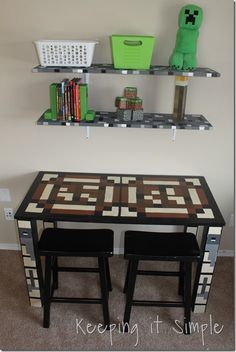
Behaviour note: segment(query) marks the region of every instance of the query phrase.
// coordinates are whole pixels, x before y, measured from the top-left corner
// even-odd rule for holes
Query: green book
[[[88,85],[86,84],[81,84],[79,85],[80,99],[80,120],[85,120],[86,118],[86,114],[88,110]]]
[[[52,118],[52,120],[56,120],[57,118],[57,83],[52,83],[50,86],[50,106]]]

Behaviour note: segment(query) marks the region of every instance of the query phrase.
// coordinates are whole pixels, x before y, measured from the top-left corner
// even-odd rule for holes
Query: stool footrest
[[[137,306],[151,306],[168,307],[184,307],[184,303],[183,302],[169,301],[161,301],[143,300],[132,300],[132,305]]]
[[[102,300],[101,298],[82,298],[64,297],[54,297],[50,298],[51,303],[52,302],[63,303],[77,303],[94,304],[101,304]]]
[[[137,270],[137,274],[140,275],[144,275],[161,276],[180,276],[180,272],[172,271],[162,271],[146,270]]]
[[[100,271],[99,270],[98,268],[94,268],[78,267],[58,267],[57,266],[56,271],[61,272],[92,272],[96,273]]]

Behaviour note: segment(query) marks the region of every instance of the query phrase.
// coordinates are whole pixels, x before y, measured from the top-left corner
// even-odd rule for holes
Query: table
[[[42,288],[43,278],[40,258],[37,249],[38,233],[37,220],[55,223],[59,221],[100,223],[110,223],[160,225],[183,225],[185,231],[191,232],[201,237],[200,245],[201,253],[201,260],[197,267],[193,293],[195,303],[193,312],[204,312],[206,307],[223,227],[225,222],[204,177],[200,176],[141,175],[125,174],[103,174],[70,172],[40,171],[36,177],[15,215],[17,223],[27,284],[30,302],[32,306],[41,306]]]

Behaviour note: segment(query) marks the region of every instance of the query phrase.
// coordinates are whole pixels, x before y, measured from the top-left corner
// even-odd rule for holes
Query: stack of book
[[[50,92],[50,108],[44,114],[44,119],[49,120],[58,120],[76,122],[83,120],[89,121],[93,121],[95,117],[95,111],[88,109],[88,84],[82,83],[80,78],[74,78],[70,80],[66,78],[59,83],[52,83],[49,88]]]

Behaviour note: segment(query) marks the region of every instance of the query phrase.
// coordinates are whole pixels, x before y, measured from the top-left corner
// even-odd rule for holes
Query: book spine
[[[71,120],[70,103],[69,86],[70,86],[69,79],[64,79],[64,90],[65,88],[64,95],[64,103],[65,107],[64,105],[65,113],[65,119],[66,121],[70,121]]]
[[[65,83],[65,87],[64,98],[64,102],[65,116],[65,120],[68,121],[69,119],[69,113],[68,98],[68,86],[66,82]]]
[[[75,121],[74,106],[74,95],[73,88],[74,90],[73,82],[74,81],[70,80],[69,85],[69,98],[70,110],[71,120],[74,121]]]
[[[80,86],[78,82],[76,82],[75,89],[75,98],[76,104],[75,102],[76,116],[76,121],[80,121],[81,117],[80,110]]]
[[[80,100],[79,83],[81,79],[79,78],[74,78],[72,79],[73,85],[73,108],[74,120],[76,121],[80,121]]]
[[[63,80],[61,83],[61,102],[62,116],[62,120],[65,120],[65,83]]]
[[[86,118],[86,114],[88,110],[88,85],[86,84],[80,84],[79,88],[80,100],[80,120],[85,120]]]

